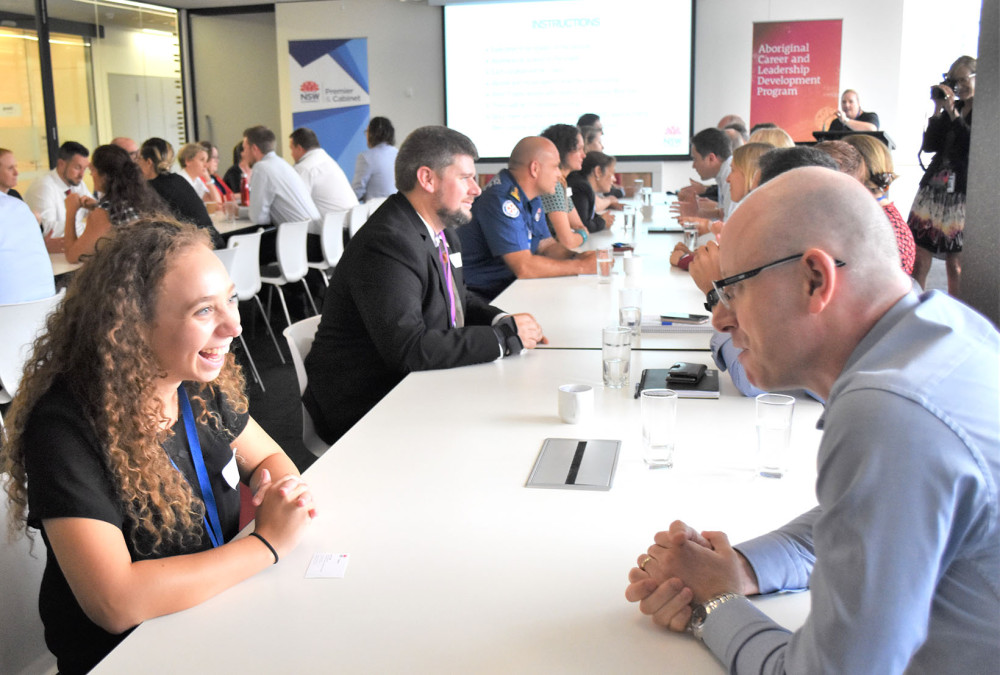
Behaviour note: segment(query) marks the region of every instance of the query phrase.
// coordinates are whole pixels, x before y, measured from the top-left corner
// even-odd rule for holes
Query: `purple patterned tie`
[[[447,242],[443,233],[438,233],[438,247],[439,257],[445,276],[449,302],[450,312],[450,327],[456,327],[456,314],[454,285]]]

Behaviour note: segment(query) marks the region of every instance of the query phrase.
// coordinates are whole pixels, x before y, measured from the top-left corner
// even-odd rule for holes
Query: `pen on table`
[[[673,325],[674,322],[668,321],[661,321],[660,324],[662,326],[669,326]]]

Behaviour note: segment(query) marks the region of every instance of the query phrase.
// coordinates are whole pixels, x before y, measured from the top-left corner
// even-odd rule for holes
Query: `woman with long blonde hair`
[[[315,512],[310,491],[287,456],[248,414],[242,375],[228,348],[241,329],[233,285],[202,231],[175,222],[142,220],[99,241],[92,259],[75,276],[60,307],[48,319],[46,333],[37,340],[9,414],[0,462],[9,501],[11,533],[38,529],[48,550],[39,603],[47,641],[62,673],[87,672],[142,620],[192,607],[276,562],[294,548]],[[257,509],[253,535],[237,540],[240,480],[251,487]]]

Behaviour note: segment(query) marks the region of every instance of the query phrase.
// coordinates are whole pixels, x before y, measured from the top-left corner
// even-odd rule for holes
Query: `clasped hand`
[[[637,558],[637,566],[630,570],[625,595],[628,602],[638,602],[640,611],[652,617],[654,623],[678,632],[685,631],[690,620],[692,603],[702,603],[722,593],[733,592],[747,595],[757,592],[756,577],[746,560],[730,546],[727,536],[721,532],[708,531],[700,533],[681,521],[674,521],[668,531],[656,533],[653,546]]]
[[[295,474],[288,474],[276,480],[272,480],[269,470],[261,468],[256,486],[251,486],[253,493],[252,504],[257,507],[256,518],[256,531],[266,538],[278,551],[282,557],[291,551],[299,541],[306,527],[317,515],[317,511],[310,488],[302,478]]]

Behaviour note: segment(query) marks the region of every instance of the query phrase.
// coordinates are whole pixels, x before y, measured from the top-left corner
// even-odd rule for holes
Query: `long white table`
[[[619,241],[634,243],[635,251],[625,254],[642,257],[641,274],[627,278],[624,272],[624,255],[616,255],[612,282],[601,284],[596,274],[540,279],[517,279],[494,300],[493,304],[510,312],[528,312],[535,316],[550,342],[540,348],[559,349],[599,349],[601,345],[601,330],[605,325],[618,323],[618,290],[625,286],[643,288],[643,314],[655,315],[678,313],[705,314],[705,296],[692,281],[688,272],[670,265],[669,256],[682,234],[649,234],[648,223],[639,222],[634,235],[622,231],[620,211],[612,230],[592,234],[584,248],[605,247]],[[633,348],[644,350],[704,350],[708,348],[712,330],[707,324],[704,331],[644,334]],[[665,204],[654,206],[654,223],[674,222]]]
[[[56,277],[72,272],[78,269],[83,265],[79,262],[75,263],[69,263],[66,258],[64,253],[49,253],[49,256],[53,271],[53,275]]]
[[[521,357],[476,366],[410,375],[305,474],[323,510],[299,547],[276,566],[191,610],[145,622],[96,669],[100,673],[247,672],[251,673],[392,672],[432,673],[583,672],[636,672],[721,673],[719,662],[695,639],[658,629],[623,598],[627,572],[658,530],[680,517],[698,527],[724,529],[736,541],[768,531],[813,506],[819,403],[800,399],[794,416],[792,474],[778,481],[754,478],[750,470],[755,439],[753,401],[738,396],[726,380],[721,400],[681,400],[676,468],[650,472],[641,461],[639,406],[631,391],[600,388],[601,354],[595,350],[536,350]],[[531,489],[523,487],[544,438],[615,438],[624,442],[613,487],[609,492]],[[597,384],[595,416],[589,425],[562,425],[556,414],[556,386],[569,382]],[[790,628],[799,627],[808,611],[808,593],[758,599],[759,607]],[[314,553],[350,554],[350,564],[344,579],[304,579],[307,564]],[[643,367],[661,367],[676,358],[704,361],[705,354],[646,352],[633,353],[633,383]]]

